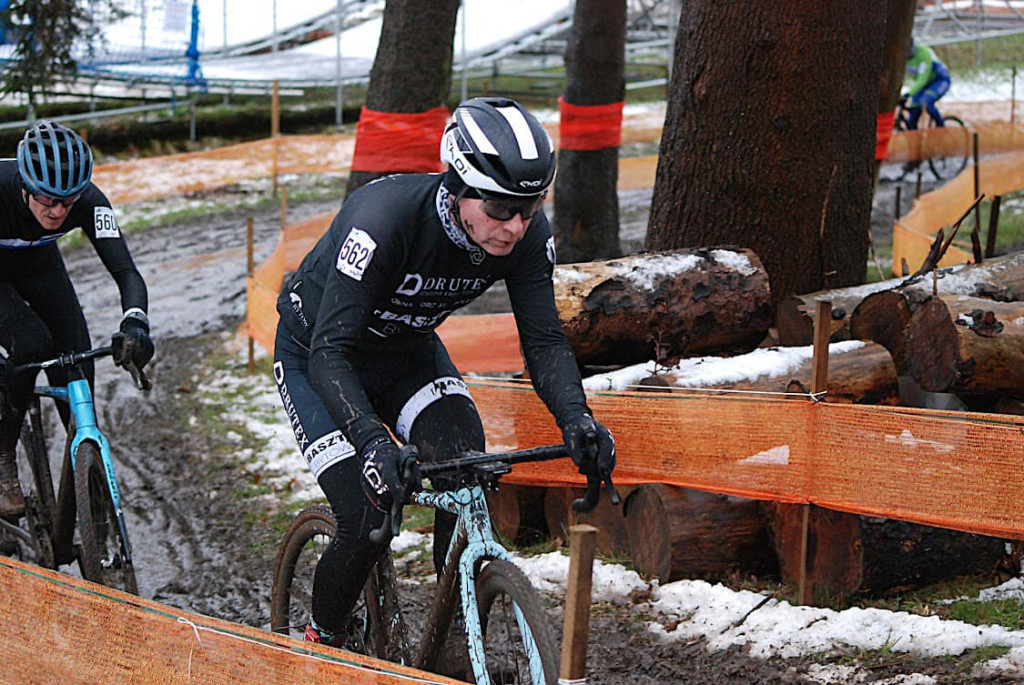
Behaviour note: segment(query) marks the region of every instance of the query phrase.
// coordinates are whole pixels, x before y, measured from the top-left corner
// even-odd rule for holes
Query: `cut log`
[[[879,596],[952,579],[958,576],[993,572],[1004,555],[1005,542],[996,538],[893,520],[853,515],[810,505],[807,544],[807,581],[814,595],[816,604],[826,604],[858,593]],[[768,504],[765,508],[770,517],[782,581],[795,587],[799,583],[803,506]]]
[[[698,364],[687,364],[685,360],[680,365],[640,381],[640,386],[655,386],[661,378],[661,387],[715,389],[781,393],[793,392],[793,381],[798,389],[800,383],[806,388],[811,387],[813,372],[813,348],[807,346],[799,348],[767,348],[757,350],[749,354],[721,360],[705,357],[700,359]],[[870,342],[848,341],[830,345],[827,390],[827,400],[831,402],[870,404],[897,404],[899,387],[896,369],[889,352],[881,345]],[[753,370],[747,378],[734,380],[721,380],[728,372]],[[758,375],[757,370],[765,368],[770,369]]]
[[[910,305],[905,294],[897,290],[888,290],[868,295],[855,309],[850,319],[850,334],[854,339],[871,340],[885,347],[890,354],[899,375],[909,374],[906,349],[906,328],[911,316]]]
[[[509,543],[524,545],[534,544],[548,537],[548,530],[544,515],[544,496],[545,488],[501,483],[497,491],[486,493],[487,501],[493,525],[501,538]]]
[[[865,336],[853,330],[861,302],[877,294],[889,291],[901,293],[908,301],[911,311],[936,289],[939,294],[967,295],[992,299],[1006,302],[1024,300],[1024,252],[1017,252],[975,264],[960,265],[939,269],[936,273],[913,279],[898,278],[871,284],[830,290],[785,298],[779,304],[775,324],[780,345],[790,346],[811,344],[815,312],[815,301],[828,298],[833,303],[830,341],[837,342],[848,339],[871,339],[886,345],[884,340]],[[890,349],[899,366],[898,353]]]
[[[554,281],[556,301],[563,328],[572,345],[579,363],[586,365],[628,365],[644,361],[705,354],[733,354],[751,351],[765,338],[772,320],[768,275],[757,256],[749,250],[729,248],[704,248],[637,255],[614,260],[558,266]]]
[[[597,529],[596,547],[601,553],[615,558],[628,559],[630,555],[629,539],[627,531],[623,505],[612,505],[606,490],[603,490],[598,505],[592,512],[580,513],[572,509],[572,501],[583,496],[584,490],[580,488],[547,488],[544,499],[544,511],[546,523],[552,537],[567,543],[569,539],[569,527],[578,524],[589,524]],[[632,489],[618,486],[620,497],[625,501]]]
[[[1024,302],[1003,303],[979,298],[939,296],[930,298],[915,311],[907,327],[907,354],[911,375],[924,390],[935,392],[961,392],[970,394],[1024,396]]]
[[[646,484],[635,489],[626,501],[626,525],[635,569],[644,577],[665,583],[685,578],[720,581],[739,573],[761,576],[777,573],[778,566],[761,503],[747,499],[660,484]]]

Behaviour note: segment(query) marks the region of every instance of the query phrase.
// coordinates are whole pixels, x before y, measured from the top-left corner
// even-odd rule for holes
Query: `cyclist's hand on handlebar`
[[[113,357],[116,364],[123,367],[133,367],[141,371],[154,355],[154,346],[149,334],[149,326],[144,314],[138,313],[136,309],[137,315],[128,314],[121,321],[119,332],[112,336]]]
[[[400,450],[390,439],[382,438],[368,445],[363,452],[363,490],[373,507],[387,514],[382,528],[371,531],[369,539],[376,544],[383,544],[389,538],[399,534],[403,515],[402,510],[409,494],[421,489],[422,485],[415,446],[407,445]]]
[[[581,474],[587,476],[588,485],[584,499],[575,501],[573,507],[578,511],[590,511],[596,506],[600,493],[601,481],[605,482],[610,492],[611,501],[614,505],[619,503],[619,498],[612,482],[612,475],[616,462],[615,440],[607,429],[588,414],[581,414],[566,421],[562,427],[563,437],[567,452],[577,466]]]

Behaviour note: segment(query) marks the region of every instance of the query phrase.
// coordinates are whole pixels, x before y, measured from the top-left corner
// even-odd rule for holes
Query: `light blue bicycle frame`
[[[87,381],[83,379],[70,380],[66,387],[38,386],[34,389],[36,394],[68,403],[73,417],[74,433],[70,447],[71,463],[73,473],[75,455],[80,444],[85,441],[93,442],[97,447],[106,473],[107,484],[116,515],[118,527],[126,547],[122,551],[125,563],[132,564],[130,545],[112,458],[107,438],[98,428],[91,391]]]
[[[494,539],[489,513],[483,489],[477,484],[450,491],[414,493],[411,497],[413,503],[446,511],[458,515],[458,521],[447,553],[446,568],[451,568],[459,535],[464,531],[467,543],[458,560],[462,608],[468,640],[469,654],[478,685],[489,685],[491,681],[486,669],[482,628],[479,616],[475,583],[478,563],[486,559],[502,559],[512,563],[511,557],[505,548]],[[516,619],[530,663],[531,680],[535,683],[545,683],[541,657],[530,629],[518,605],[514,605]]]

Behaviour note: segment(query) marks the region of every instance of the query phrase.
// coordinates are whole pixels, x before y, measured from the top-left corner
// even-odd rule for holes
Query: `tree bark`
[[[807,538],[807,569],[806,582],[810,584],[817,604],[827,604],[857,593],[877,596],[952,579],[958,576],[992,572],[1003,555],[1004,542],[995,538],[893,520],[847,514],[811,505]],[[803,507],[770,503],[766,507],[777,551],[781,578],[785,583],[795,585],[799,582],[803,515]]]
[[[883,0],[806,3],[799,0],[754,4],[694,0],[683,4],[647,238],[648,249],[661,250],[726,242],[748,247],[760,256],[771,277],[773,304],[788,295],[863,282],[867,262],[877,114],[885,9]],[[728,36],[728,49],[722,49],[723,36]]]
[[[917,4],[917,0],[887,0],[883,55],[883,67],[880,80],[877,114],[891,113],[896,109],[905,75],[905,68]],[[874,180],[877,185],[878,174],[884,160],[876,160]]]
[[[373,110],[394,113],[420,113],[447,104],[451,83],[452,55],[456,21],[460,0],[389,0],[385,5],[380,39],[371,72],[366,97],[366,107]],[[351,171],[347,185],[346,196],[372,180],[394,172]]]
[[[968,297],[937,296],[929,298],[913,314],[907,328],[907,356],[911,375],[924,390],[934,392],[961,392],[971,394],[1024,396],[1024,302],[1003,303]]]
[[[719,581],[737,573],[763,575],[777,572],[777,564],[761,503],[753,500],[660,484],[646,484],[635,489],[626,501],[626,523],[635,569],[645,578],[656,578],[665,583],[685,578]]]
[[[554,227],[558,257],[560,262],[582,262],[621,255],[617,185],[619,150],[617,146],[583,150],[560,148],[558,155],[558,173],[555,180],[556,209]],[[585,106],[605,105],[622,102],[625,96],[625,45],[627,5],[626,0],[577,0],[565,56],[566,85],[563,97],[567,104]]]
[[[749,352],[765,338],[771,320],[770,299],[767,276],[756,255],[749,251],[726,248],[703,249],[631,256],[617,260],[558,266],[555,277],[556,305],[566,333],[581,364],[620,365],[706,353],[723,354]]]

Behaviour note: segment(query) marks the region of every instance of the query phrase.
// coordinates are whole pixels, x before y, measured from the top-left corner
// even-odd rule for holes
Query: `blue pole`
[[[200,22],[198,0],[193,0],[191,18],[191,27],[189,44],[185,54],[188,59],[188,83],[191,85],[199,84],[205,87],[205,81],[202,76],[202,70],[199,62],[200,52],[198,48],[198,39]]]

